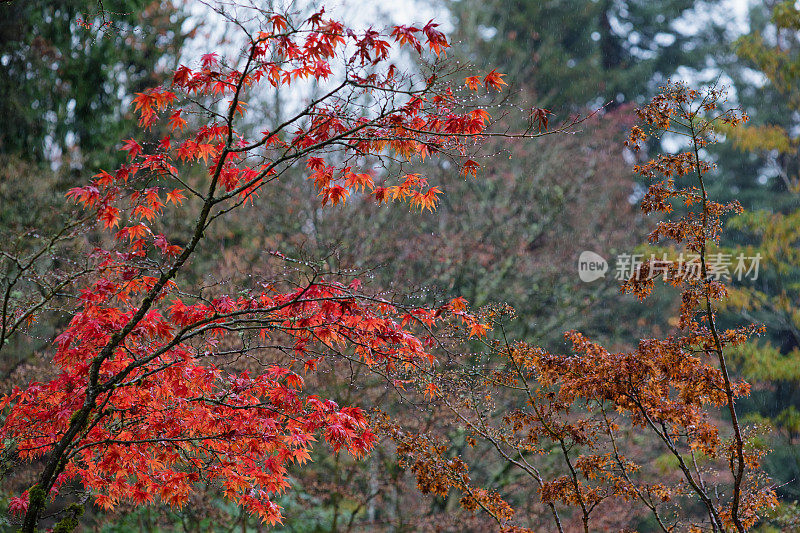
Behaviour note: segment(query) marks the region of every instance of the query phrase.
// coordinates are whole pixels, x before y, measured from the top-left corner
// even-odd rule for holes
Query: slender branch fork
[[[664,280],[683,290],[679,333],[665,340],[642,339],[636,351],[614,355],[575,331],[565,334],[572,341],[574,355],[555,355],[522,342],[509,344],[500,318],[492,319],[500,334],[497,339],[481,339],[490,354],[501,357],[498,363],[469,361],[471,366],[456,368],[452,377],[447,371],[420,369],[425,394],[433,396],[476,437],[480,437],[508,464],[530,476],[542,489],[547,483],[540,472],[527,461],[523,452],[558,453],[568,474],[559,479],[561,501],[575,507],[585,532],[591,531],[590,514],[600,500],[609,494],[588,493],[580,477],[590,481],[604,472],[607,464],[592,471],[575,456],[597,448],[593,437],[585,436],[598,428],[610,439],[611,452],[604,455],[616,469],[616,475],[626,484],[621,494],[636,496],[651,512],[662,531],[674,531],[681,527],[704,527],[716,532],[745,531],[755,522],[755,515],[775,503],[773,488],[750,486],[749,472],[758,459],[747,450],[747,441],[735,404],[744,387],[731,378],[724,346],[742,343],[757,327],[751,326],[720,332],[714,302],[721,297],[721,284],[716,284],[708,258],[709,241],[716,243],[723,213],[742,209],[736,201],[725,205],[709,200],[705,174],[714,167],[701,159],[702,148],[712,141],[713,123],[718,120],[734,126],[746,119],[734,111],[713,112],[720,104],[721,90],[710,88],[703,99],[682,84],[671,84],[639,113],[642,121],[656,131],[667,131],[687,137],[689,148],[681,154],[659,156],[635,168],[638,173],[654,180],[642,205],[645,212],[672,213],[676,202],[683,200],[690,211],[676,220],[659,221],[649,240],[654,243],[666,238],[698,255],[700,274],[664,275]],[[639,466],[628,462],[620,448],[615,422],[608,417],[613,407],[633,428],[650,429],[675,461],[677,485],[638,483],[633,477]],[[598,412],[594,422],[587,418],[573,439],[553,412],[566,416],[570,409],[582,402],[590,412]],[[523,393],[526,407],[513,411],[503,410],[502,424],[491,425],[497,392]],[[623,284],[623,290],[643,298],[650,294],[655,276],[645,268]],[[698,517],[676,511],[668,521],[662,513],[680,497],[693,494],[704,509]],[[732,478],[707,475],[697,457],[704,453],[713,458],[724,457]],[[717,424],[707,422],[714,405],[730,413],[730,439]],[[627,141],[636,148],[650,136],[635,125]],[[676,176],[693,180],[696,186],[676,187]],[[682,260],[670,262],[671,273],[683,271]],[[551,506],[556,528],[562,529],[555,507]],[[494,318],[503,316],[492,307],[486,313]],[[545,450],[539,442],[552,442],[554,450]],[[561,411],[546,402],[562,402]]]

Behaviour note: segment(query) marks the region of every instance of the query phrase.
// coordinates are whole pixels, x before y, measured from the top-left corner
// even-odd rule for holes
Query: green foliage
[[[70,533],[79,527],[79,523],[78,519],[84,514],[84,509],[82,505],[78,504],[72,504],[65,510],[66,516],[59,521],[53,528],[53,533]]]
[[[731,355],[736,361],[738,370],[745,379],[757,382],[800,381],[800,350],[794,349],[786,354],[781,353],[779,348],[767,342],[753,342],[731,350]]]
[[[737,102],[750,117],[747,125],[736,132],[722,131],[731,135],[730,141],[716,151],[720,178],[713,187],[714,194],[723,199],[737,198],[747,210],[763,210],[786,213],[800,208],[800,197],[795,193],[800,191],[800,161],[798,157],[797,112],[800,108],[800,46],[799,28],[800,12],[793,1],[780,1],[771,10],[767,3],[755,3],[750,12],[750,32],[731,43],[730,49],[720,49],[717,54],[717,60],[724,72],[735,84]]]
[[[76,0],[3,2],[0,8],[0,61],[3,67],[0,71],[0,113],[5,123],[0,133],[0,153],[13,154],[35,162],[56,160],[73,168],[108,166],[119,158],[115,146],[109,145],[108,139],[122,138],[134,123],[130,114],[124,111],[134,93],[160,83],[164,75],[174,64],[185,36],[180,29],[185,16],[170,2],[150,2],[146,0],[126,0],[102,4]],[[100,11],[101,4],[109,11]]]
[[[458,21],[459,37],[471,47],[470,61],[489,64],[508,74],[521,90],[534,91],[538,105],[559,109],[565,106],[581,107],[590,102],[641,101],[680,66],[702,69],[711,45],[717,42],[719,29],[707,18],[697,17],[714,9],[718,2],[698,2],[694,0],[673,0],[654,2],[647,0],[550,1],[526,0],[459,0],[449,4]],[[681,32],[675,21],[682,17],[705,21],[706,26],[695,32]]]

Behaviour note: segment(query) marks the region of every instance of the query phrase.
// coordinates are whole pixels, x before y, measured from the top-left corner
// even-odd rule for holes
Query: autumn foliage
[[[45,508],[57,500],[60,487],[77,480],[102,508],[112,508],[122,501],[144,504],[158,500],[180,507],[200,481],[213,485],[228,499],[273,525],[282,514],[271,498],[287,489],[287,466],[306,462],[313,442],[323,439],[335,452],[346,451],[358,457],[369,452],[376,440],[363,411],[304,391],[304,373],[313,372],[321,358],[338,355],[390,373],[394,368],[430,364],[433,329],[446,320],[479,336],[485,329],[459,299],[434,309],[403,307],[361,291],[358,279],[346,284],[320,276],[290,290],[264,284],[233,295],[204,296],[176,283],[212,224],[222,222],[225,214],[253,202],[291,167],[304,165],[319,194],[320,206],[337,205],[355,194],[370,195],[378,202],[405,202],[415,209],[435,209],[438,190],[417,173],[394,177],[376,164],[383,160],[402,161],[441,153],[464,157],[488,125],[489,114],[481,108],[466,109],[455,95],[458,91],[498,89],[504,84],[496,71],[484,76],[480,87],[460,81],[453,88],[438,73],[448,43],[433,21],[421,27],[397,26],[386,34],[371,29],[357,33],[318,12],[299,24],[280,14],[265,15],[238,58],[205,54],[198,66],[177,68],[170,85],[139,93],[133,101],[144,135],[159,124],[171,133],[157,141],[127,139],[121,144],[129,159],[118,170],[98,172],[91,181],[67,194],[111,236],[87,256],[94,267],[65,330],[56,338],[53,362],[58,371],[53,379],[15,389],[1,400],[5,415],[0,435],[16,459],[42,466],[36,484],[10,502],[11,514],[23,515],[22,531],[34,532]],[[260,87],[300,84],[313,79],[325,89],[287,121],[250,139],[236,127],[247,111],[246,98]],[[430,63],[427,78],[399,71],[390,55],[400,48]],[[190,235],[168,235],[162,221],[172,211],[195,217]],[[259,373],[239,372],[221,363],[234,354],[259,360]],[[290,354],[295,363],[283,367],[270,362],[270,349]],[[468,172],[476,173],[475,163],[464,158]]]
[[[730,128],[747,119],[735,110],[725,110],[723,93],[715,87],[703,93],[673,83],[638,112],[641,125],[633,126],[627,144],[637,152],[653,135],[678,134],[688,141],[688,150],[675,154],[660,154],[634,168],[651,183],[641,205],[644,212],[660,216],[648,238],[653,244],[671,240],[670,257],[643,263],[621,289],[644,300],[660,280],[682,291],[675,332],[666,338],[643,338],[634,351],[613,352],[574,330],[564,334],[572,349],[562,355],[507,338],[503,324],[511,312],[503,307],[486,310],[486,321],[495,324],[498,335],[485,343],[489,353],[477,359],[479,366],[457,366],[447,371],[421,374],[426,394],[436,397],[434,404],[451,413],[467,432],[468,445],[492,454],[530,484],[521,483],[522,494],[483,489],[473,477],[465,459],[454,457],[441,437],[422,437],[393,429],[403,462],[413,468],[422,491],[446,495],[452,488],[463,493],[462,504],[468,510],[482,509],[507,531],[536,531],[542,528],[562,531],[624,528],[632,520],[651,519],[653,527],[665,531],[683,530],[744,531],[754,527],[760,515],[777,504],[775,491],[758,466],[766,451],[759,444],[759,428],[740,423],[736,401],[749,393],[749,384],[731,377],[727,351],[764,329],[753,324],[721,331],[717,323],[717,307],[728,291],[708,263],[708,250],[718,242],[724,215],[741,211],[739,203],[721,204],[709,198],[706,187],[714,166],[700,158],[701,151],[716,139],[718,124]],[[655,437],[648,450],[639,442],[647,433]],[[669,464],[667,476],[653,469],[653,464]],[[525,490],[534,490],[539,500],[532,504]],[[553,468],[551,459],[560,456],[561,468]]]
[[[725,216],[742,211],[738,202],[716,203],[706,191],[715,167],[701,156],[720,130],[729,133],[747,117],[726,108],[721,90],[698,92],[674,83],[640,110],[626,145],[635,154],[663,133],[689,141],[686,152],[658,155],[634,167],[650,183],[641,208],[658,219],[648,241],[669,250],[669,259],[642,264],[621,290],[645,300],[660,279],[681,293],[672,335],[641,339],[633,350],[611,350],[578,331],[566,332],[567,353],[555,353],[508,336],[503,324],[514,312],[503,304],[472,312],[461,297],[426,307],[391,298],[356,278],[314,268],[282,280],[248,279],[235,288],[198,282],[190,266],[231,211],[249,209],[291,173],[301,171],[314,188],[319,210],[366,201],[434,212],[443,191],[410,165],[437,156],[456,163],[454,175],[479,180],[478,146],[488,137],[525,139],[564,131],[583,121],[578,116],[551,130],[548,109],[528,109],[521,132],[494,129],[486,98],[507,85],[501,72],[470,73],[445,61],[449,44],[436,23],[356,31],[320,11],[302,20],[253,8],[246,18],[229,20],[247,35],[239,54],[206,53],[197,64],[175,69],[170,84],[141,91],[132,100],[141,135],[120,141],[125,161],[119,168],[102,170],[65,195],[82,214],[60,234],[87,239],[79,273],[54,281],[39,300],[5,300],[0,345],[29,327],[66,286],[75,290],[74,302],[64,305],[66,321],[52,343],[50,375],[11,390],[1,398],[3,462],[35,470],[33,485],[10,498],[8,512],[24,533],[33,533],[52,513],[74,524],[79,513],[62,493],[77,486],[103,512],[126,504],[185,506],[201,484],[270,526],[284,520],[276,499],[290,488],[290,469],[303,469],[318,446],[359,459],[370,453],[381,436],[393,442],[400,466],[414,475],[421,492],[443,498],[455,490],[464,511],[490,517],[503,532],[621,529],[644,517],[662,531],[746,531],[776,502],[775,491],[762,471],[758,429],[741,422],[736,406],[750,386],[731,375],[727,352],[763,330],[757,324],[722,330],[717,311],[729,290],[708,265],[708,251],[717,245]],[[407,427],[389,415],[339,403],[307,385],[330,360],[367,369],[394,393],[412,395],[445,422],[430,431]],[[263,89],[296,89],[298,110],[262,129],[248,105]],[[482,482],[474,461],[490,458],[516,480],[508,486]],[[271,249],[264,254],[289,264],[296,260]],[[415,61],[414,70],[397,67],[402,55]],[[453,432],[461,438],[461,453],[454,452]]]

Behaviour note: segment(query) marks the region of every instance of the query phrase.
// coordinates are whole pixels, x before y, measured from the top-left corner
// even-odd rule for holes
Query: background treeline
[[[440,183],[446,194],[436,212],[423,215],[353,201],[338,209],[322,211],[301,169],[244,215],[233,215],[212,236],[190,275],[213,291],[234,274],[271,266],[262,259],[272,250],[331,269],[356,272],[375,286],[431,301],[464,295],[474,307],[503,303],[514,306],[518,318],[507,325],[513,337],[554,350],[563,349],[562,331],[577,328],[613,347],[625,348],[642,335],[669,331],[677,305],[675,295],[664,289],[644,307],[619,294],[612,270],[605,280],[586,285],[577,278],[576,263],[579,252],[591,249],[610,259],[621,253],[651,253],[637,246],[650,229],[635,206],[643,189],[629,169],[633,156],[621,146],[636,104],[646,101],[669,77],[731,85],[731,104],[741,105],[751,119],[710,154],[717,165],[710,195],[722,201],[738,199],[747,211],[733,221],[719,252],[762,256],[758,280],[736,283],[723,322],[762,321],[768,333],[737,352],[735,373],[753,383],[753,393],[742,405],[746,420],[768,424],[766,470],[774,480],[783,506],[759,527],[766,531],[798,527],[800,488],[800,247],[800,146],[800,14],[794,2],[758,2],[749,9],[746,28],[737,27],[728,3],[696,0],[579,0],[544,2],[536,0],[460,0],[441,4],[453,23],[451,60],[506,72],[512,95],[495,112],[513,125],[531,105],[553,111],[552,121],[602,108],[576,135],[547,137],[533,143],[492,141],[492,156],[480,159],[481,180],[466,179],[445,163],[419,168]],[[190,15],[194,7],[177,2],[107,1],[101,6],[88,1],[13,1],[0,5],[0,238],[18,251],[50,237],[31,228],[61,227],[65,191],[101,168],[111,168],[122,160],[116,140],[129,137],[136,128],[129,104],[135,93],[163,82],[172,68],[196,55],[194,36],[213,29]],[[322,452],[293,479],[295,488],[282,502],[287,518],[281,531],[481,531],[489,519],[461,511],[457,499],[425,496],[416,490],[413,477],[398,466],[392,443],[386,440],[363,462]],[[447,414],[425,408],[377,378],[333,367],[309,383],[323,394],[383,410],[414,429],[449,428],[455,452],[480,456]],[[95,513],[92,519],[99,531],[253,531],[258,525],[209,495],[182,509],[123,509],[113,514]],[[35,378],[47,368],[43,351],[63,324],[55,304],[51,320],[44,320],[0,362],[4,390]],[[292,95],[271,92],[251,111],[254,129],[278,122],[291,109]],[[510,487],[518,482],[505,464],[486,461],[475,475],[493,486]],[[67,245],[44,268],[74,268]],[[651,525],[634,517],[628,527],[646,532]],[[0,261],[5,277],[14,267]]]

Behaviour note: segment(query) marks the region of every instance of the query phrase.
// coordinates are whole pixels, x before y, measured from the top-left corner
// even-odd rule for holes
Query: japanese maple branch
[[[21,530],[25,533],[34,533],[42,510],[46,504],[46,500],[60,473],[66,466],[65,459],[76,438],[83,430],[96,406],[97,398],[101,392],[98,388],[101,367],[104,362],[144,318],[169,281],[176,276],[202,239],[207,220],[210,214],[218,181],[229,152],[229,146],[225,146],[219,158],[215,170],[209,184],[205,201],[196,222],[193,236],[179,257],[167,271],[163,272],[143,300],[137,310],[122,329],[114,333],[104,347],[91,363],[83,406],[72,417],[65,433],[53,448],[36,485],[36,497],[31,497],[28,508],[25,513]],[[238,101],[235,97],[232,101],[228,127],[232,129],[233,116]],[[240,77],[239,84],[244,84],[244,77]]]
[[[540,411],[535,400],[532,395],[524,373],[519,366],[513,356],[508,357],[515,366],[517,373],[520,377],[525,385],[525,390],[529,400],[530,404],[542,426],[552,439],[558,442],[562,455],[570,473],[571,482],[582,513],[582,522],[585,533],[589,533],[589,517],[591,510],[587,505],[584,499],[577,473],[569,454],[569,450],[562,435],[556,431],[546,422],[546,418]]]
[[[674,528],[667,528],[663,522],[657,508],[649,494],[645,497],[638,485],[631,479],[627,468],[620,453],[614,433],[612,424],[608,417],[605,406],[601,400],[597,400],[598,405],[602,414],[604,422],[604,427],[610,437],[614,459],[618,466],[624,478],[633,489],[638,497],[651,511],[654,517],[664,533],[668,533]]]
[[[731,510],[731,518],[737,530],[741,533],[745,530],[739,515],[739,509],[741,497],[741,486],[743,481],[745,464],[744,453],[744,443],[734,403],[735,397],[732,387],[722,344],[716,327],[714,311],[711,303],[710,284],[711,280],[708,274],[706,262],[706,248],[708,225],[708,198],[700,166],[701,162],[699,155],[699,140],[696,132],[694,119],[697,114],[691,114],[690,126],[695,169],[702,195],[702,237],[700,251],[701,268],[703,276],[705,304],[705,312],[710,330],[714,339],[715,351],[717,355],[724,384],[727,401],[735,438],[735,445],[736,463],[731,458],[731,468],[734,480]]]

